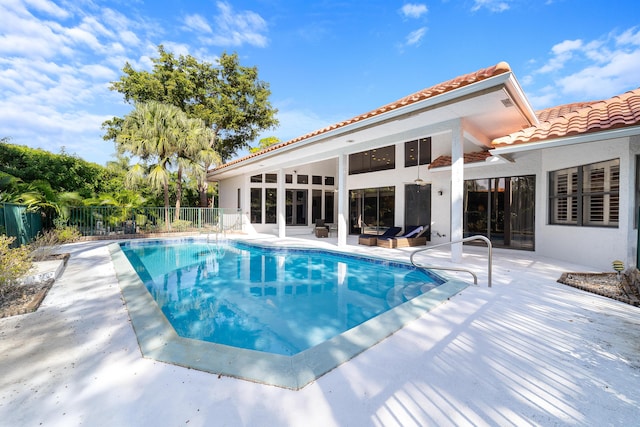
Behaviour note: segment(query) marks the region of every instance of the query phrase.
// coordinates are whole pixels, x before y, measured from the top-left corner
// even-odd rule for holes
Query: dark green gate
[[[16,247],[27,244],[34,240],[42,230],[42,222],[40,212],[28,212],[26,206],[7,203],[0,203],[0,234],[4,234],[10,237],[16,237],[11,246]]]

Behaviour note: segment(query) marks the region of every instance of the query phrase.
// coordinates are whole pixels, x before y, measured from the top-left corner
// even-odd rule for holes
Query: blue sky
[[[202,61],[214,62],[222,52],[237,52],[242,65],[258,67],[260,78],[270,84],[272,104],[279,110],[280,127],[263,135],[287,140],[365,112],[432,85],[504,61],[510,64],[535,110],[572,102],[603,99],[640,87],[640,7],[635,0],[526,0],[334,1],[255,0],[251,1],[179,0],[1,0],[0,9],[0,137],[9,137],[12,143],[37,147],[57,153],[62,150],[101,165],[113,159],[114,143],[102,141],[101,122],[113,116],[123,116],[131,109],[118,93],[107,90],[110,82],[118,79],[126,60],[137,69],[150,69],[150,57],[156,57],[158,43],[177,54],[190,54]]]

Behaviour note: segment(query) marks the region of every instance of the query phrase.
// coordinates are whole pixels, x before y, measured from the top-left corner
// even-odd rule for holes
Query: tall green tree
[[[210,142],[213,137],[213,132],[210,127],[207,127],[201,119],[188,119],[185,125],[185,137],[177,152],[178,164],[178,182],[182,181],[184,171],[190,179],[196,182],[199,195],[199,202],[201,207],[206,207],[208,204],[206,188],[206,179],[207,165],[220,163],[220,156],[214,149],[210,147]],[[180,189],[179,199],[182,197],[182,186]]]
[[[257,147],[254,147],[249,150],[250,153],[255,153],[260,151],[277,144],[281,142],[280,139],[274,136],[271,136],[260,139]]]
[[[175,220],[179,220],[183,189],[183,182],[186,174],[199,180],[204,179],[204,171],[201,163],[205,161],[214,162],[219,159],[218,155],[209,145],[212,131],[199,119],[190,119],[178,108],[172,105],[152,101],[145,103],[137,103],[133,112],[126,116],[122,123],[116,142],[119,153],[127,152],[137,157],[144,163],[132,166],[126,176],[126,181],[129,187],[135,187],[145,176],[152,186],[163,190],[165,207],[169,206],[169,182],[171,174],[169,168],[176,170],[176,207]]]
[[[227,161],[241,149],[250,148],[250,143],[263,131],[277,126],[276,111],[269,101],[270,92],[269,85],[259,79],[257,67],[240,66],[237,54],[222,53],[215,65],[207,62],[201,62],[189,55],[177,57],[161,45],[157,47],[159,56],[152,59],[154,65],[152,71],[137,71],[127,62],[123,69],[123,74],[118,81],[112,82],[111,89],[122,93],[127,102],[141,102],[156,101],[176,106],[190,117],[201,119],[211,131],[208,146],[219,154],[219,161]],[[122,118],[115,117],[103,123],[105,131],[104,139],[115,140],[122,127]],[[205,179],[199,186],[201,204],[206,201],[207,183]],[[205,171],[215,164],[207,156],[199,160]]]
[[[181,110],[174,106],[157,102],[147,102],[145,103],[137,103],[133,111],[125,117],[120,130],[116,138],[116,146],[119,153],[128,152],[140,159],[142,163],[138,163],[132,167],[127,175],[127,179],[130,186],[135,186],[145,175],[152,187],[163,190],[165,208],[169,207],[169,173],[168,169],[171,159],[175,155],[179,141],[183,134],[180,122],[186,117]]]

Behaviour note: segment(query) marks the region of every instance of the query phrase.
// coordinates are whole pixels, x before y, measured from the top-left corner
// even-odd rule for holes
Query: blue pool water
[[[162,241],[121,243],[122,250],[169,321],[180,336],[248,349],[284,355],[293,355],[319,344],[443,283],[442,279],[432,273],[419,270],[410,265],[366,258],[313,249],[278,249],[261,247],[238,242],[218,244],[195,240],[172,242]]]

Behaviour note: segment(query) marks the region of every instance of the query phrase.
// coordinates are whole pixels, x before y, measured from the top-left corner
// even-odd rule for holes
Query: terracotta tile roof
[[[538,111],[535,113],[537,117],[540,122],[545,122],[578,110],[587,106],[588,106],[601,101],[592,101],[588,102],[579,102],[558,106],[552,107],[542,110]]]
[[[463,157],[464,164],[482,162],[488,158],[492,156],[490,152],[486,151],[479,152],[465,153]],[[429,169],[451,166],[452,158],[449,156],[444,155],[432,160],[428,168]]]
[[[541,111],[537,113],[541,123],[492,141],[492,145],[497,148],[512,145],[528,143],[550,139],[640,125],[640,88],[602,101],[570,104]]]
[[[357,122],[366,119],[380,115],[436,96],[511,71],[509,64],[505,62],[501,62],[493,66],[479,70],[475,72],[463,75],[417,92],[385,105],[376,109],[344,121],[326,127],[282,143],[274,145],[258,152],[228,162],[212,170],[216,171],[278,149],[328,132]]]

